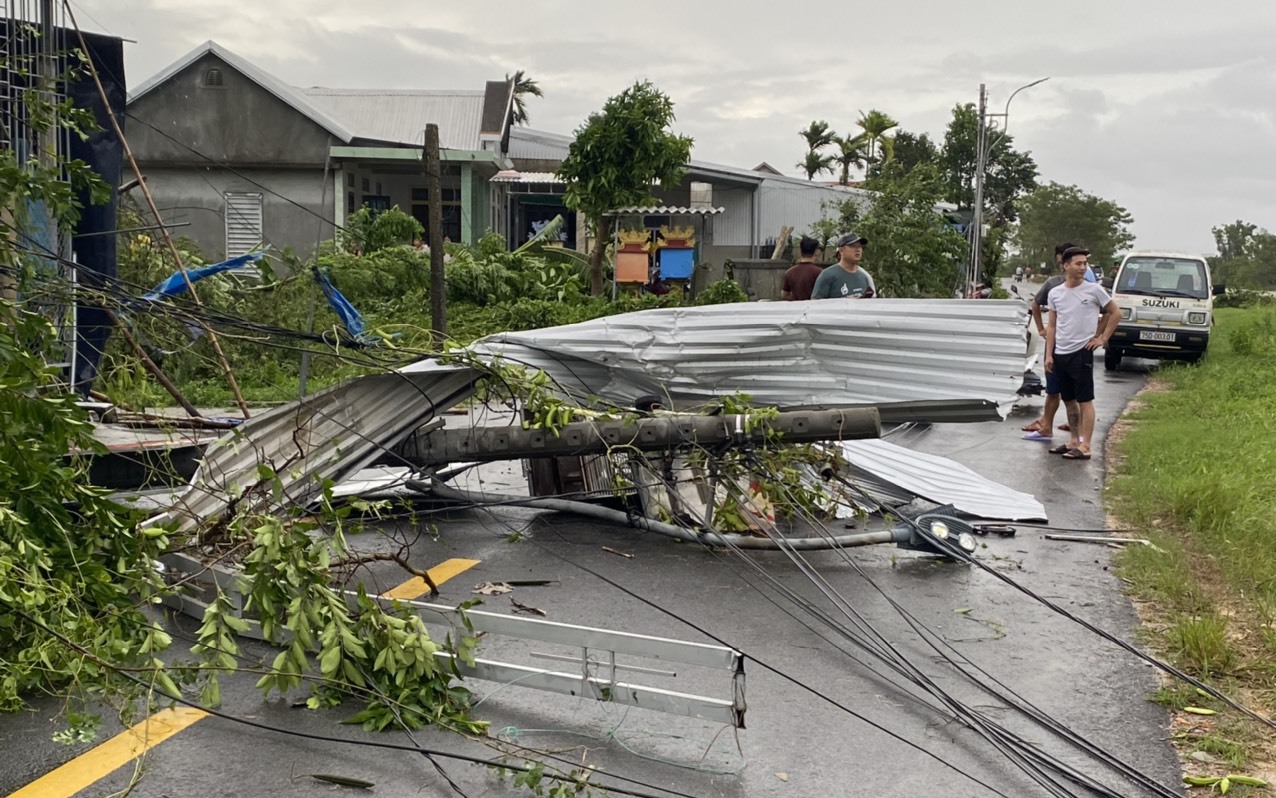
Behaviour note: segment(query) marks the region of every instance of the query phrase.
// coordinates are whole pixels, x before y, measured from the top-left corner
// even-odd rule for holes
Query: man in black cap
[[[860,267],[868,239],[849,232],[838,239],[836,245],[836,251],[839,261],[837,265],[825,269],[816,280],[811,297],[813,299],[842,298],[869,298],[875,294],[875,286],[871,275]]]

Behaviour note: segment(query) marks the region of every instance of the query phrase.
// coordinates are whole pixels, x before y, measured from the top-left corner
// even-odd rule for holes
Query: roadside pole
[[[430,256],[430,281],[431,317],[434,347],[441,350],[446,339],[447,328],[446,309],[446,291],[444,267],[444,251],[442,225],[442,176],[439,129],[437,124],[431,123],[426,127],[425,142],[425,158],[428,204],[428,244]]]
[[[986,84],[980,84],[978,109],[976,155],[973,204],[970,231],[970,269],[967,278],[967,286],[963,286],[963,294],[970,287],[979,282],[982,241],[982,220],[983,198],[987,157],[986,147],[987,129]]]

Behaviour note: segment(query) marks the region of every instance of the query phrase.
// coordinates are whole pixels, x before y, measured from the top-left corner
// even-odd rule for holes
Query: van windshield
[[[1189,258],[1131,257],[1125,261],[1113,285],[1115,292],[1167,296],[1179,296],[1200,299],[1208,299],[1209,291],[1205,262]]]

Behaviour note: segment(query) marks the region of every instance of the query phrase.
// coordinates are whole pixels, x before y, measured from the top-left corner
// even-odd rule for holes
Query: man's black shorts
[[[1053,362],[1053,369],[1057,376],[1060,396],[1064,402],[1092,402],[1095,397],[1094,391],[1093,364],[1094,356],[1092,350],[1085,348],[1065,355],[1055,354]]]

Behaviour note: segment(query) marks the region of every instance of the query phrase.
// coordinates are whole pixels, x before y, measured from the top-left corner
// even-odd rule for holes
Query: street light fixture
[[[979,279],[982,244],[983,192],[988,158],[994,147],[1004,139],[1008,132],[1009,107],[1016,95],[1021,92],[1047,81],[1051,77],[1044,77],[1017,88],[1008,96],[1003,114],[987,114],[987,95],[985,83],[980,85],[979,113],[977,139],[977,158],[975,174],[974,199],[970,230],[970,266],[967,276],[967,285],[973,285]],[[988,142],[988,117],[1001,117],[1002,123],[1000,134],[994,141]]]

